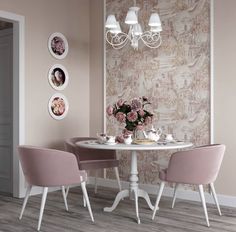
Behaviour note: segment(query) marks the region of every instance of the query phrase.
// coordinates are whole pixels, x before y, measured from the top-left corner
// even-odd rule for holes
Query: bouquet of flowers
[[[118,122],[126,124],[125,129],[131,132],[132,132],[138,127],[142,128],[145,125],[152,123],[152,120],[153,114],[148,111],[144,109],[146,105],[152,104],[148,101],[148,97],[141,97],[139,98],[135,98],[131,100],[131,103],[127,103],[129,102],[122,100],[124,99],[119,99],[113,106],[109,105],[107,108],[107,112],[108,116],[114,116],[117,120]]]

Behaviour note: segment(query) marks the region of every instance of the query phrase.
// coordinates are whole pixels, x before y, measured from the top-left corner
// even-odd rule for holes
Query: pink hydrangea
[[[135,122],[138,118],[138,114],[136,113],[138,112],[132,111],[128,113],[127,116],[128,121],[133,122]]]
[[[115,117],[116,117],[116,118],[118,122],[123,123],[126,121],[126,115],[124,113],[120,112],[118,112]]]
[[[106,110],[106,111],[109,116],[113,115],[113,110],[114,110],[112,106],[109,105]]]

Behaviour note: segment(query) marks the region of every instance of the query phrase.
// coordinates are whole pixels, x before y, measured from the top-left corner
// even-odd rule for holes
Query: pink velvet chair
[[[180,183],[185,184],[189,184],[198,185],[200,196],[202,203],[207,224],[208,228],[210,226],[208,216],[205,200],[204,194],[203,185],[209,185],[216,205],[220,216],[221,213],[214,186],[214,181],[216,180],[223,158],[225,150],[225,145],[215,144],[214,145],[204,146],[195,148],[191,150],[177,152],[172,155],[167,169],[160,171],[160,179],[161,181],[159,191],[155,205],[152,218],[154,220],[155,215],[158,208],[159,202],[166,182],[171,182],[176,183],[173,197],[172,208],[174,207],[176,196],[177,189]]]
[[[70,152],[75,154],[77,159],[80,170],[96,170],[95,185],[95,194],[97,191],[97,170],[102,169],[106,170],[106,168],[114,168],[115,173],[117,180],[119,189],[121,192],[121,187],[118,170],[119,162],[116,157],[116,152],[112,150],[108,150],[92,149],[81,148],[76,145],[76,142],[88,140],[94,140],[97,138],[85,137],[76,137],[68,139],[65,142],[65,149]]]
[[[43,187],[43,194],[42,196],[40,212],[38,224],[38,231],[40,230],[43,213],[47,195],[48,191],[48,187],[53,187],[62,186],[62,191],[65,204],[67,211],[69,206],[67,206],[65,190],[64,186],[67,186],[76,184],[80,184],[82,188],[84,198],[86,202],[92,221],[94,220],[86,188],[86,184],[87,176],[86,172],[79,170],[76,158],[73,154],[67,152],[30,146],[19,146],[19,156],[23,171],[24,175],[28,185],[20,216],[19,218],[21,219],[31,191],[32,186],[39,186]]]

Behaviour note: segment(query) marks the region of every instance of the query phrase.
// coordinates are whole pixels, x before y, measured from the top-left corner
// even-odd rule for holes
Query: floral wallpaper
[[[164,133],[172,133],[176,139],[194,142],[196,146],[210,143],[210,0],[137,0],[137,4],[141,9],[139,12],[139,19],[143,28],[147,26],[151,11],[155,10],[159,13],[162,23],[162,45],[156,49],[151,49],[146,47],[140,42],[138,52],[129,45],[119,50],[112,49],[107,43],[106,50],[106,105],[112,105],[119,99],[130,100],[135,97],[146,96],[152,104],[148,107],[154,114],[154,118],[153,125],[157,128],[161,127]],[[151,152],[140,152],[138,158],[139,180],[142,183],[154,184],[158,182],[158,171],[167,166],[170,154],[174,151]],[[127,11],[133,4],[133,0],[106,0],[106,14],[115,13],[117,18],[121,23],[122,30],[128,30],[124,22]],[[120,160],[120,171],[121,179],[128,180],[130,169],[130,162],[131,156],[126,152],[119,152],[118,157]],[[112,117],[107,117],[106,127],[108,134],[116,135],[121,133],[124,125],[120,124]],[[113,173],[109,172],[110,178],[114,178]]]

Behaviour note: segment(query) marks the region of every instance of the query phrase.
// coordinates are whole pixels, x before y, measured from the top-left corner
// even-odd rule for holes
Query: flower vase
[[[146,138],[145,133],[144,127],[142,126],[137,126],[133,132],[133,140],[142,140]]]

